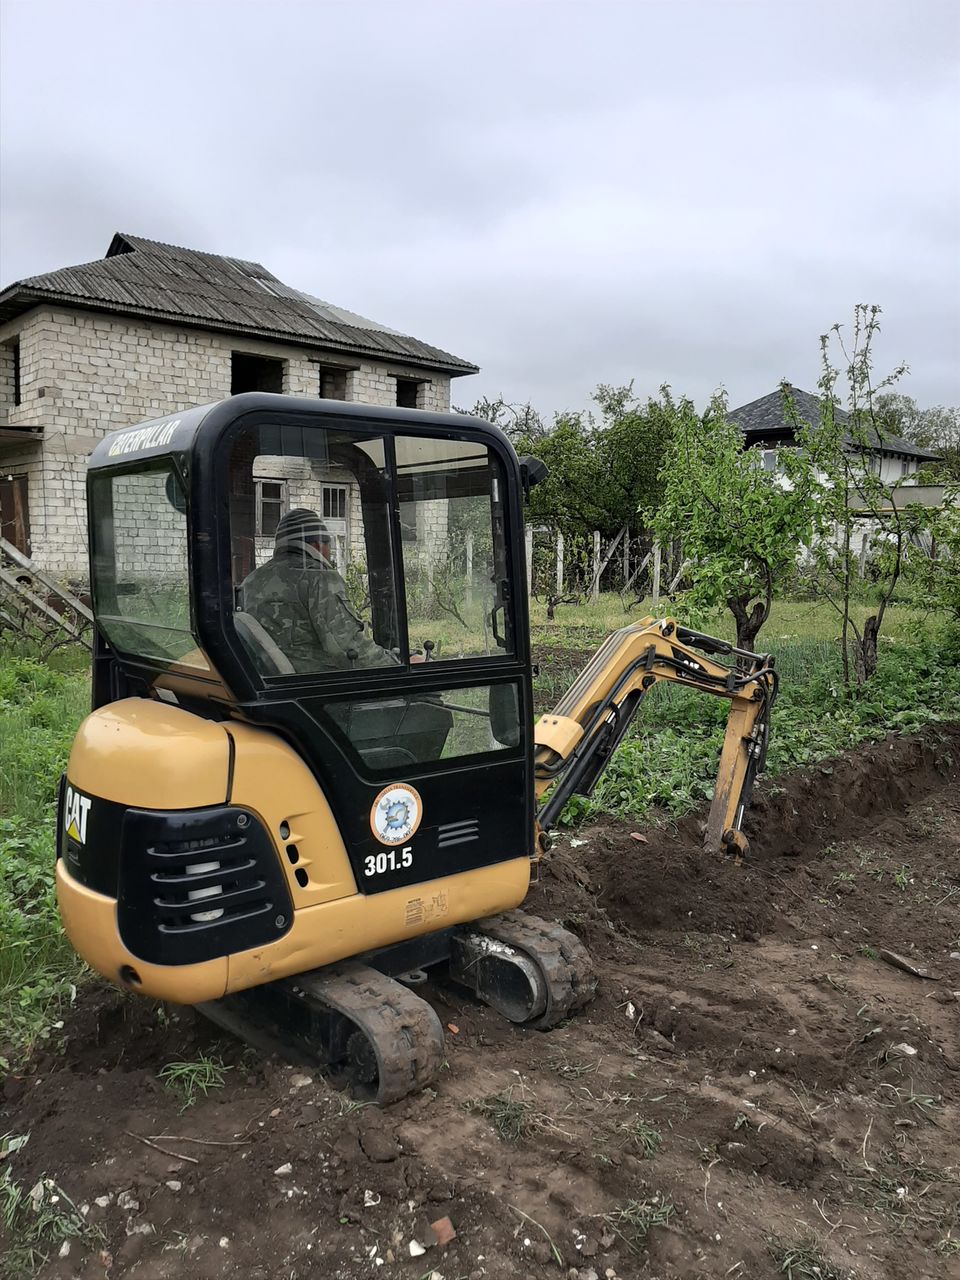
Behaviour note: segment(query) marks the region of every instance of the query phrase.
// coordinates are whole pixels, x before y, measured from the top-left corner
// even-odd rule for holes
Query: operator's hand
[[[411,653],[410,658],[411,664],[417,664],[424,663],[426,659],[425,655],[420,653]]]

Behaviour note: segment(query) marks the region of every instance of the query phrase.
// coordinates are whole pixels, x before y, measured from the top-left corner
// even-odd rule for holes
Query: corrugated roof
[[[779,389],[729,412],[728,420],[737,424],[743,430],[747,445],[793,438],[793,425],[788,419],[785,411],[782,391]],[[924,450],[903,438],[887,433],[879,434],[871,428],[867,433],[874,447],[884,452],[898,454],[923,460],[940,461],[939,456]],[[790,392],[801,419],[812,427],[818,423],[820,415],[820,398],[791,386]],[[834,407],[835,420],[842,424],[849,421],[849,416],[841,407]]]
[[[0,324],[42,301],[51,301],[283,341],[321,347],[329,351],[368,355],[445,371],[454,376],[477,372],[477,366],[438,348],[288,286],[259,264],[117,233],[103,259],[23,279],[0,292]]]

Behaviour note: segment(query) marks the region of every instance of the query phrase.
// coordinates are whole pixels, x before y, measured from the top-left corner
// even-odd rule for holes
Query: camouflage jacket
[[[322,561],[305,558],[300,550],[292,548],[275,552],[272,559],[252,572],[242,584],[242,608],[260,623],[300,674],[395,664],[398,660],[365,633],[362,622],[351,611],[347,602],[345,584],[337,571]]]

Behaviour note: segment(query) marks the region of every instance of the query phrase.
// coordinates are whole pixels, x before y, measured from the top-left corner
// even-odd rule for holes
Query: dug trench
[[[41,1199],[77,1205],[86,1230],[40,1267],[40,1276],[289,1280],[404,1276],[472,1280],[535,1277],[856,1277],[861,1280],[960,1276],[960,1171],[956,1147],[960,1099],[960,729],[941,729],[863,747],[848,757],[760,787],[749,821],[750,855],[740,863],[703,855],[697,818],[641,831],[607,821],[566,834],[543,861],[527,907],[576,931],[590,949],[599,975],[598,997],[581,1015],[549,1033],[513,1029],[451,986],[427,991],[447,1030],[447,1057],[434,1088],[384,1110],[353,1105],[315,1073],[265,1060],[225,1040],[194,1014],[90,987],[29,1066],[5,1080],[2,1131],[30,1138],[3,1161],[3,1177],[29,1191],[50,1179]],[[223,1083],[189,1105],[157,1077],[165,1065],[199,1058],[220,1056]],[[7,1236],[8,1276],[24,1265],[22,1213]],[[457,1233],[451,1243],[436,1243],[429,1224],[447,1217]]]

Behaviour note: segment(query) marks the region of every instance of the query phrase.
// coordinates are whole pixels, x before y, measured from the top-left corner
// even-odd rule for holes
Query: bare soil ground
[[[750,819],[752,855],[741,865],[701,854],[697,821],[637,833],[607,822],[564,837],[542,866],[527,908],[566,923],[589,946],[601,977],[597,999],[581,1016],[549,1034],[514,1030],[452,987],[427,990],[448,1031],[448,1060],[435,1089],[386,1109],[356,1108],[317,1077],[241,1050],[193,1015],[99,989],[83,992],[55,1047],[7,1082],[0,1129],[31,1136],[7,1163],[26,1188],[49,1176],[73,1199],[101,1235],[43,1266],[42,1277],[305,1279],[583,1277],[855,1277],[866,1280],[960,1277],[960,958],[960,813],[959,730],[888,740],[816,771],[762,787]],[[187,1108],[156,1077],[162,1065],[203,1051],[223,1054],[227,1084]],[[458,1235],[446,1248],[430,1244],[429,1222],[449,1215]],[[938,977],[918,978],[882,960],[882,948],[908,957]],[[411,1239],[428,1248],[411,1258]]]

